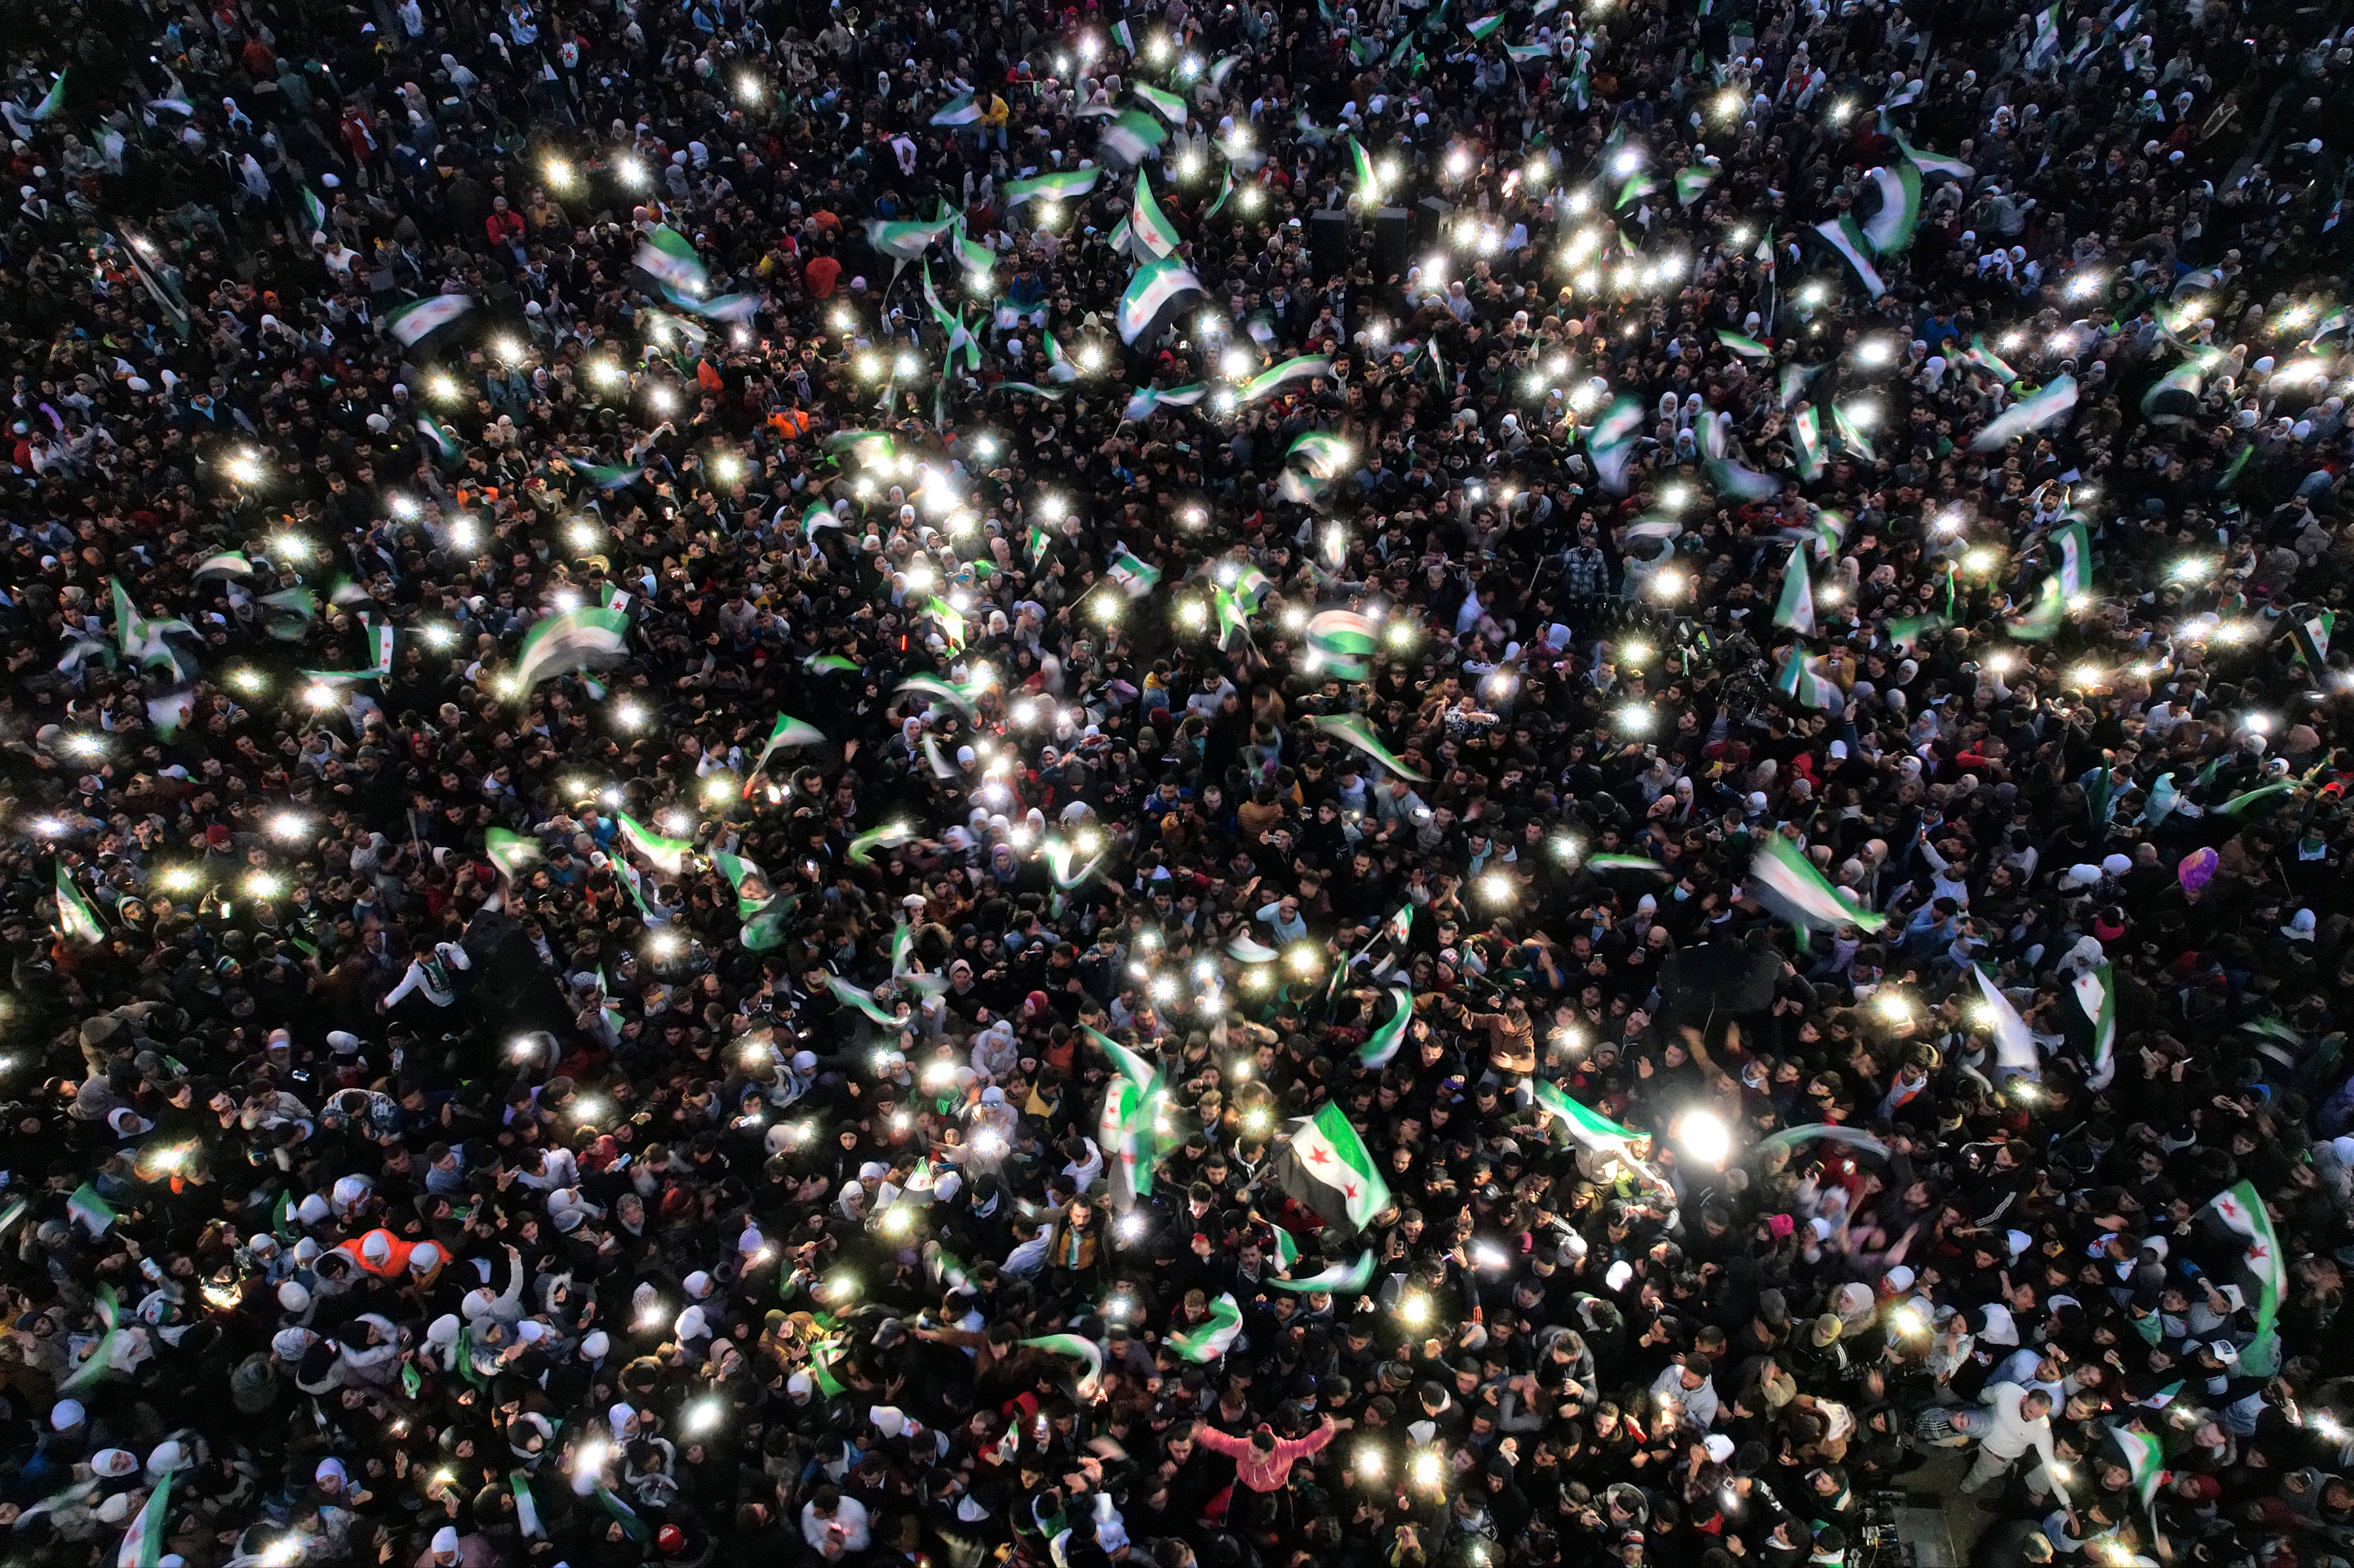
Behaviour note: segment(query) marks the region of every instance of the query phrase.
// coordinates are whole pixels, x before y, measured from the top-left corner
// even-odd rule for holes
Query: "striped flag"
[[[953,249],[959,262],[969,271],[986,278],[992,270],[997,260],[995,251],[987,244],[974,239],[965,231],[960,220],[953,240]]]
[[[869,1021],[883,1028],[895,1030],[900,1027],[901,1021],[895,1012],[878,1003],[871,994],[854,986],[837,977],[828,976],[826,983],[831,993],[844,1006],[859,1013]]]
[[[2257,1284],[2255,1338],[2241,1351],[2240,1363],[2243,1371],[2253,1376],[2270,1376],[2278,1365],[2277,1317],[2285,1284],[2285,1268],[2274,1231],[2262,1198],[2252,1182],[2244,1181],[2217,1196],[2210,1206],[2225,1226],[2246,1242],[2243,1263]]]
[[[1358,196],[1370,207],[1378,196],[1379,181],[1368,154],[1355,137],[1351,135],[1345,143]]]
[[[146,710],[150,723],[163,741],[169,743],[193,719],[196,704],[194,687],[181,687],[157,694],[146,700]]]
[[[1082,1398],[1093,1399],[1093,1390],[1099,1387],[1105,1361],[1105,1351],[1094,1341],[1075,1333],[1055,1333],[1023,1339],[1021,1344],[1075,1358],[1086,1363],[1088,1372],[1076,1382]]]
[[[2118,1426],[2110,1426],[2110,1435],[2125,1456],[2134,1489],[2146,1509],[2151,1505],[2156,1491],[2168,1476],[2159,1438],[2147,1433]]]
[[[1280,956],[1277,950],[1259,942],[1246,932],[1238,932],[1226,945],[1225,950],[1229,957],[1242,963],[1267,963],[1275,961]]]
[[[2235,818],[2259,803],[2278,800],[2297,789],[2300,786],[2293,780],[2278,780],[2239,794],[2213,808],[2215,815]]]
[[[470,296],[444,293],[423,299],[387,313],[382,319],[382,326],[405,348],[411,348],[435,331],[458,320],[473,306]]]
[[[156,1568],[163,1557],[165,1531],[170,1518],[169,1500],[175,1472],[165,1471],[155,1489],[131,1520],[116,1556],[116,1568]]]
[[[1107,571],[1108,579],[1119,586],[1129,599],[1140,599],[1150,593],[1161,578],[1161,569],[1144,563],[1122,547],[1117,550]]]
[[[2095,1091],[2105,1088],[2114,1076],[2115,1066],[2114,1053],[2116,1028],[2115,988],[2112,965],[2105,960],[2074,979],[2072,989],[2074,997],[2094,1029],[2094,1072],[2087,1078],[2087,1087]]]
[[[2325,674],[2337,614],[2335,610],[2322,610],[2313,615],[2291,622],[2291,638],[2299,656],[2317,678]]]
[[[69,1223],[81,1224],[94,1239],[104,1236],[120,1217],[114,1207],[86,1181],[68,1198]]]
[[[503,876],[511,879],[520,874],[525,866],[541,858],[541,852],[536,841],[505,829],[493,827],[487,830],[485,835],[485,854]]]
[[[1782,1147],[1796,1148],[1807,1142],[1819,1139],[1838,1143],[1875,1158],[1887,1159],[1891,1152],[1888,1146],[1858,1128],[1841,1124],[1810,1123],[1781,1129],[1757,1140],[1755,1148],[1761,1151]]]
[[[1170,1350],[1184,1359],[1198,1363],[1212,1361],[1223,1355],[1238,1338],[1242,1328],[1240,1308],[1231,1293],[1222,1293],[1210,1306],[1210,1317],[1199,1329],[1172,1333],[1166,1342]]]
[[[63,109],[66,97],[67,73],[61,72],[48,91],[28,114],[30,121],[43,122],[52,118]]]
[[[1116,1206],[1124,1211],[1152,1192],[1152,1167],[1158,1158],[1156,1097],[1161,1093],[1157,1079],[1141,1086],[1124,1075],[1108,1086],[1097,1128],[1097,1143],[1110,1163]]]
[[[1328,1224],[1354,1232],[1367,1228],[1390,1202],[1390,1192],[1363,1141],[1339,1104],[1329,1101],[1311,1116],[1295,1122],[1290,1139],[1276,1165],[1277,1185],[1323,1216]]]
[[[1915,147],[1900,135],[1893,139],[1907,162],[1923,175],[1950,178],[1966,184],[1974,177],[1974,168],[1959,160]]]
[[[1531,1082],[1536,1102],[1543,1111],[1561,1121],[1570,1135],[1582,1144],[1599,1152],[1624,1154],[1630,1144],[1642,1135],[1612,1121],[1571,1097],[1566,1092],[1551,1083],[1540,1079]]]
[[[1987,345],[1982,336],[1974,336],[1970,347],[1961,357],[1964,363],[1986,371],[2007,387],[2019,380],[2019,373],[1997,353]]]
[[[1401,985],[1390,988],[1389,993],[1396,1004],[1393,1016],[1372,1032],[1357,1052],[1358,1064],[1370,1070],[1379,1071],[1393,1059],[1405,1040],[1414,1016],[1413,997],[1408,987]]]
[[[666,836],[642,823],[627,813],[616,810],[614,816],[624,840],[640,853],[661,869],[673,875],[678,874],[692,846],[688,841]]]
[[[93,945],[105,940],[106,927],[96,908],[75,884],[60,861],[55,867],[55,893],[58,908],[58,928],[66,940]]]
[[[1220,189],[1216,197],[1203,214],[1203,219],[1205,223],[1222,209],[1233,194],[1235,184],[1232,168],[1228,167],[1223,171]]]
[[[1887,292],[1885,284],[1872,264],[1868,245],[1850,215],[1814,226],[1814,232],[1847,261],[1872,299],[1876,301]]]
[[[248,577],[253,575],[254,569],[249,560],[242,552],[231,550],[209,556],[195,567],[191,576],[199,579],[208,577]]]
[[[1173,388],[1139,387],[1132,393],[1123,409],[1123,420],[1135,421],[1148,418],[1162,407],[1185,408],[1197,405],[1207,390],[1205,383]]]
[[[1140,170],[1136,182],[1134,200],[1129,221],[1132,240],[1149,250],[1155,259],[1169,257],[1176,249],[1180,241],[1177,232],[1161,211],[1151,192],[1149,175]]]
[[[1836,681],[1821,672],[1821,659],[1805,652],[1802,646],[1793,643],[1776,679],[1776,689],[1798,701],[1803,707],[1834,713],[1843,710],[1847,700],[1845,693]]]
[[[1169,132],[1160,120],[1140,109],[1130,108],[1120,111],[1103,129],[1100,144],[1107,156],[1128,165],[1140,165],[1167,141]]]
[[[1090,1026],[1083,1026],[1088,1041],[1105,1054],[1126,1080],[1140,1089],[1150,1089],[1159,1081],[1160,1074],[1156,1065],[1143,1054]]]
[[[1793,442],[1797,469],[1803,480],[1809,482],[1819,478],[1826,466],[1828,451],[1821,436],[1819,415],[1812,405],[1799,408],[1792,422]]]
[[[901,265],[921,255],[954,224],[953,217],[926,222],[870,220],[866,226],[866,235],[870,248],[879,254],[890,257]]]
[[[1794,630],[1804,636],[1815,636],[1819,631],[1811,588],[1810,572],[1806,557],[1806,546],[1802,543],[1794,546],[1786,565],[1782,591],[1772,619],[1772,624]]]
[[[526,692],[549,676],[570,671],[606,668],[627,660],[629,619],[625,611],[599,606],[584,606],[541,620],[525,633],[517,652],[517,679]]]
[[[1504,21],[1503,16],[1500,14],[1467,24],[1466,30],[1475,41],[1485,41],[1495,34]]]
[[[1674,874],[1667,867],[1646,856],[1622,853],[1601,853],[1589,856],[1583,863],[1588,870],[1599,873],[1617,872],[1636,872],[1661,876],[1672,877]]]
[[[1972,967],[1983,1002],[1999,1066],[2033,1079],[2041,1075],[2041,1055],[2029,1027],[2012,1003],[1981,965]]]
[[[1090,193],[1103,172],[1097,167],[1089,166],[1071,171],[1051,171],[1031,178],[1010,181],[1000,187],[1001,203],[1008,211],[1032,199],[1042,196],[1053,200],[1068,200]]]
[[[2064,621],[2066,595],[2061,589],[2058,577],[2055,574],[2046,578],[2035,600],[2008,629],[2012,637],[2024,641],[2045,641],[2056,635]]]
[[[1204,285],[1192,270],[1172,258],[1147,262],[1138,269],[1117,306],[1117,328],[1123,342],[1133,346],[1183,294],[1204,291]]]
[[[1831,411],[1834,428],[1840,443],[1867,462],[1876,461],[1876,451],[1862,423],[1851,410],[1850,404],[1833,403]]]
[[[1850,924],[1871,935],[1885,927],[1886,916],[1853,906],[1824,878],[1803,852],[1778,833],[1766,836],[1753,856],[1747,874],[1746,892],[1786,922],[1800,928],[1834,932]]]
[[[929,676],[913,676],[902,681],[892,691],[894,701],[903,694],[912,693],[937,704],[942,703],[957,706],[969,716],[976,712],[980,698],[991,689],[990,683],[983,678],[960,683],[951,683]]]
[[[1592,427],[1587,437],[1588,450],[1599,476],[1609,489],[1623,495],[1628,488],[1628,473],[1643,418],[1642,406],[1632,397],[1622,395],[1615,398]]]
[[[828,737],[814,726],[781,713],[775,721],[770,733],[751,771],[753,777],[764,771],[771,756],[779,749],[827,745]],[[750,776],[747,777],[746,789],[750,789]]]
[[[1769,356],[1773,351],[1766,344],[1745,334],[1723,329],[1717,329],[1716,335],[1721,345],[1744,357],[1761,358]]]
[[[1371,678],[1371,661],[1379,644],[1373,624],[1364,615],[1347,609],[1328,609],[1314,615],[1306,625],[1305,637],[1309,647],[1316,656],[1319,669],[1345,680],[1362,681]]]
[[[1295,1294],[1322,1292],[1339,1296],[1363,1295],[1369,1287],[1375,1271],[1375,1260],[1372,1251],[1364,1251],[1352,1262],[1330,1266],[1315,1274],[1295,1279],[1273,1278],[1261,1281],[1267,1287]]]
[[[863,866],[872,864],[872,852],[877,849],[890,850],[912,842],[917,835],[907,826],[895,824],[871,830],[854,838],[847,846],[846,856],[852,863]]]
[[[1267,395],[1290,381],[1324,376],[1330,371],[1331,363],[1328,357],[1318,355],[1299,355],[1288,359],[1248,379],[1236,388],[1237,399],[1246,404]]]
[[[1313,722],[1319,730],[1364,753],[1388,772],[1417,783],[1429,783],[1428,776],[1412,768],[1379,741],[1364,716],[1356,713],[1333,715],[1315,715]]]
[[[2057,578],[2062,593],[2069,598],[2092,591],[2092,554],[2088,528],[2081,519],[2064,522],[2052,531],[2052,537],[2060,556]]]
[[[313,234],[323,232],[327,223],[327,210],[322,199],[306,186],[298,192],[305,224]]]
[[[928,123],[937,127],[957,127],[976,123],[982,118],[983,111],[974,101],[974,93],[968,91],[958,96],[930,116]]]
[[[2079,393],[2074,376],[2062,373],[2041,390],[2018,402],[1988,424],[1971,443],[1972,450],[1982,451],[1999,449],[2012,440],[2041,429],[2066,418],[2075,407]]]
[[[1135,96],[1172,124],[1184,126],[1188,122],[1188,109],[1182,97],[1140,82],[1134,88]]]
[[[699,294],[709,288],[708,271],[691,242],[667,225],[658,226],[636,249],[632,260],[637,267],[657,281],[684,294]]]
[[[1701,198],[1717,177],[1714,172],[1704,167],[1693,166],[1680,171],[1674,175],[1673,184],[1679,206],[1689,207]]]
[[[1911,163],[1902,163],[1893,168],[1873,168],[1868,177],[1881,196],[1881,204],[1873,217],[1861,226],[1861,235],[1877,257],[1896,253],[1909,248],[1921,219],[1921,183],[1918,170]]]
[[[631,1506],[619,1497],[600,1480],[594,1487],[595,1496],[609,1516],[620,1523],[631,1541],[642,1544],[652,1537],[652,1531]]]

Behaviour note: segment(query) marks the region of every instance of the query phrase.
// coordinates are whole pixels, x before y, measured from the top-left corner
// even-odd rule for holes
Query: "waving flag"
[[[1755,1147],[1760,1151],[1783,1147],[1796,1148],[1807,1142],[1819,1140],[1839,1143],[1861,1153],[1885,1160],[1891,1153],[1888,1146],[1858,1128],[1841,1124],[1812,1123],[1781,1129],[1759,1139]]]
[[[94,1239],[103,1237],[119,1219],[118,1211],[86,1180],[68,1199],[69,1224],[80,1224]]]
[[[2243,1264],[2257,1283],[2254,1339],[2241,1351],[2240,1366],[2252,1376],[2270,1376],[2278,1366],[2277,1317],[2285,1285],[2285,1268],[2274,1231],[2262,1198],[2252,1182],[2244,1181],[2213,1199],[2210,1206],[2228,1229],[2245,1240]]]
[[[863,867],[872,863],[872,851],[880,848],[887,851],[914,841],[916,835],[913,830],[904,825],[889,825],[861,833],[852,840],[846,849],[846,859]]]
[[[1834,713],[1843,711],[1848,697],[1836,680],[1822,673],[1821,658],[1805,653],[1801,646],[1793,644],[1776,679],[1776,689],[1797,699],[1806,708]]]
[[[1189,408],[1198,404],[1207,389],[1205,384],[1194,384],[1176,388],[1140,387],[1131,394],[1123,409],[1123,420],[1135,421],[1148,418],[1162,408]]]
[[[1347,609],[1330,609],[1317,613],[1308,622],[1304,632],[1309,648],[1315,653],[1320,669],[1345,680],[1361,681],[1370,678],[1372,659],[1379,644],[1372,623],[1365,616]]]
[[[1125,1075],[1108,1086],[1097,1129],[1097,1142],[1110,1162],[1115,1206],[1124,1212],[1152,1192],[1152,1167],[1159,1157],[1157,1098],[1161,1091],[1157,1078],[1141,1086]]]
[[[105,939],[105,927],[95,907],[74,883],[60,862],[55,868],[54,885],[58,913],[58,927],[66,940],[93,945]]]
[[[1125,1079],[1140,1089],[1151,1089],[1161,1077],[1158,1067],[1143,1054],[1091,1026],[1083,1026],[1088,1041],[1106,1055]]]
[[[1263,963],[1273,962],[1280,956],[1277,950],[1257,941],[1246,932],[1238,932],[1226,945],[1225,950],[1229,957],[1242,963]]]
[[[1974,965],[1973,970],[1986,1012],[1986,1021],[1992,1035],[1999,1067],[2033,1078],[2041,1076],[2041,1056],[2029,1027],[2009,1000],[1982,967]]]
[[[892,690],[895,701],[903,694],[912,693],[936,703],[945,703],[958,707],[969,716],[976,712],[980,699],[991,689],[991,683],[983,678],[953,683],[928,676],[915,676],[904,680]]]
[[[629,622],[626,612],[600,606],[584,606],[541,620],[525,635],[517,653],[517,679],[526,692],[549,676],[570,671],[605,668],[626,660]]]
[[[1828,450],[1821,437],[1819,415],[1815,408],[1810,405],[1799,409],[1792,420],[1793,441],[1797,469],[1803,480],[1810,482],[1819,477],[1827,463]]]
[[[1248,379],[1236,389],[1238,401],[1247,404],[1267,395],[1290,381],[1324,376],[1329,372],[1331,364],[1329,357],[1318,355],[1301,355],[1288,359]]]
[[[485,832],[485,855],[504,877],[512,879],[520,874],[526,865],[540,859],[542,852],[536,841],[508,830],[493,827]]]
[[[2062,594],[2070,598],[2092,591],[2092,554],[2088,528],[2081,519],[2065,521],[2053,529],[2051,536],[2060,556],[2057,578]]]
[[[2116,1026],[2115,985],[2112,966],[2105,960],[2074,979],[2072,989],[2076,1001],[2094,1027],[2094,1072],[2087,1078],[2087,1087],[2095,1091],[2105,1088],[2114,1076],[2115,1066],[2114,1056]]]
[[[1429,783],[1428,776],[1412,768],[1383,745],[1373,734],[1368,722],[1361,714],[1346,714],[1335,715],[1315,715],[1313,722],[1318,729],[1364,753],[1388,772],[1417,783]]]
[[[1587,437],[1588,449],[1599,476],[1609,489],[1623,495],[1628,488],[1628,471],[1643,417],[1642,407],[1634,397],[1623,395],[1617,397],[1593,426]]]
[[[1971,441],[1972,450],[1982,451],[2001,448],[2012,439],[2042,429],[2067,418],[2075,407],[2079,395],[2074,376],[2064,374],[2055,376],[2050,384],[2029,397],[2023,398],[1993,420]]]
[[[1921,217],[1921,183],[1918,170],[1910,163],[1902,163],[1893,169],[1884,167],[1870,170],[1869,178],[1881,196],[1881,205],[1873,216],[1861,228],[1861,237],[1877,257],[1900,252],[1910,246]]]
[[[633,255],[633,264],[651,278],[683,295],[697,295],[708,291],[709,272],[690,241],[667,225],[660,225],[639,246]]]
[[[1135,599],[1149,595],[1161,580],[1162,574],[1160,568],[1143,562],[1121,547],[1115,554],[1107,572],[1108,579],[1119,586],[1128,598]]]
[[[1885,927],[1886,916],[1853,906],[1820,874],[1803,852],[1778,833],[1767,836],[1752,857],[1747,875],[1746,891],[1783,920],[1800,928],[1831,932],[1850,924],[1871,935]]]
[[[960,127],[979,122],[983,115],[983,110],[975,101],[973,92],[968,91],[957,96],[929,117],[928,123],[936,127]]]
[[[1189,122],[1188,109],[1182,97],[1140,82],[1133,87],[1135,96],[1172,124],[1182,126]]]
[[[1887,291],[1885,284],[1872,264],[1868,244],[1850,215],[1814,226],[1814,232],[1848,262],[1872,299],[1876,301]]]
[[[1058,201],[1071,199],[1090,193],[1102,174],[1101,168],[1087,166],[1076,170],[1048,172],[1031,178],[1011,181],[1001,186],[1001,203],[1008,211],[1037,196]]]
[[[1314,1274],[1296,1279],[1267,1279],[1261,1281],[1267,1287],[1295,1294],[1322,1292],[1339,1296],[1363,1295],[1369,1287],[1375,1272],[1375,1260],[1372,1251],[1364,1251],[1354,1261],[1345,1264],[1334,1264]]]
[[[1369,1070],[1379,1071],[1390,1062],[1405,1040],[1414,1016],[1412,993],[1406,986],[1400,985],[1390,988],[1389,994],[1397,1005],[1392,1017],[1372,1032],[1356,1054],[1359,1064]]]
[[[2046,641],[2055,635],[2064,622],[2066,596],[2062,590],[2058,577],[2055,574],[2046,578],[2035,600],[2008,629],[2012,637],[2024,641]]]
[[[1367,1228],[1390,1202],[1390,1191],[1360,1136],[1338,1103],[1328,1102],[1312,1116],[1294,1122],[1291,1137],[1275,1164],[1275,1181],[1282,1190],[1324,1217],[1328,1224],[1354,1233]]]
[[[1204,291],[1204,285],[1192,270],[1172,258],[1145,263],[1137,270],[1117,307],[1117,328],[1123,342],[1133,346],[1182,295]]]
[[[891,257],[899,266],[920,256],[956,222],[951,216],[928,221],[869,221],[866,226],[866,235],[870,248],[879,254]]]
[[[1106,124],[1101,134],[1101,145],[1107,156],[1128,165],[1140,165],[1166,142],[1169,132],[1161,121],[1140,110],[1130,108],[1123,110]]]
[[[1095,1398],[1094,1391],[1100,1386],[1106,1353],[1095,1341],[1074,1333],[1055,1333],[1023,1339],[1021,1344],[1075,1358],[1087,1364],[1087,1372],[1077,1381],[1077,1389],[1084,1399]]]
[[[382,319],[382,326],[405,348],[411,348],[435,331],[458,320],[472,307],[473,302],[470,296],[445,293],[426,298],[387,313]]]
[[[1744,358],[1761,358],[1770,356],[1773,351],[1767,344],[1745,334],[1723,329],[1717,329],[1716,335],[1720,344]]]
[[[1840,443],[1868,463],[1876,460],[1876,452],[1863,423],[1854,411],[1852,404],[1834,403],[1831,409],[1834,428]]]
[[[1216,1360],[1230,1348],[1241,1333],[1241,1309],[1231,1293],[1223,1293],[1211,1305],[1209,1318],[1199,1329],[1172,1333],[1165,1343],[1172,1351],[1188,1361],[1202,1363]]]
[[[1811,589],[1810,571],[1806,556],[1806,546],[1802,543],[1794,546],[1786,565],[1783,588],[1771,623],[1797,631],[1805,637],[1818,635],[1818,624]]]
[[[692,846],[687,841],[666,836],[638,821],[627,813],[617,810],[614,814],[622,836],[629,844],[659,868],[673,875],[679,873]]]
[[[167,1471],[131,1521],[116,1555],[116,1568],[156,1568],[163,1558],[165,1531],[170,1518],[169,1499],[175,1473]]]
[[[1543,1111],[1562,1122],[1568,1133],[1579,1142],[1599,1152],[1624,1154],[1630,1144],[1642,1135],[1614,1122],[1570,1097],[1564,1089],[1539,1078],[1531,1082],[1536,1102]]]
[[[1132,244],[1145,248],[1154,259],[1166,258],[1174,252],[1180,242],[1177,231],[1163,214],[1151,192],[1150,176],[1140,170],[1136,180],[1134,199],[1129,220]]]
[[[1893,139],[1906,161],[1923,175],[1950,178],[1967,185],[1974,176],[1974,168],[1959,160],[1915,147],[1900,135]]]
[[[1688,207],[1699,200],[1718,177],[1714,172],[1704,167],[1694,166],[1684,169],[1676,174],[1672,181],[1679,206]]]
[[[2327,673],[2328,653],[2338,614],[2332,610],[2322,610],[2317,613],[2291,622],[2291,636],[2298,654],[2315,677],[2319,678]]]

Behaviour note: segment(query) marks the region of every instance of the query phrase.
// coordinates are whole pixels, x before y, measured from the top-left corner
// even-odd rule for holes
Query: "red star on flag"
[[[2264,1264],[2269,1257],[2269,1250],[2261,1240],[2251,1243],[2246,1254],[2246,1260],[2253,1265]]]
[[[1331,1163],[1332,1157],[1330,1151],[1321,1148],[1311,1148],[1306,1155],[1307,1160],[1313,1165],[1321,1165]]]
[[[1343,1183],[1341,1190],[1346,1199],[1352,1202],[1359,1197],[1361,1189],[1358,1184],[1352,1182]]]

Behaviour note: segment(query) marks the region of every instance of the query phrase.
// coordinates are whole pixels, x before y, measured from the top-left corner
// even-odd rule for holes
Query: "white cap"
[[[49,1414],[49,1419],[53,1431],[65,1432],[82,1425],[86,1418],[86,1411],[80,1402],[69,1398],[60,1400],[54,1404]]]
[[[456,1554],[459,1550],[459,1536],[454,1527],[444,1525],[436,1531],[431,1540],[431,1550],[435,1555]]]

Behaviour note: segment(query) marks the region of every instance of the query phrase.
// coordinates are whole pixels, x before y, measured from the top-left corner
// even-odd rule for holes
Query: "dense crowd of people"
[[[1946,1503],[1982,1563],[2288,1568],[2354,1558],[2354,1357],[2335,1339],[2354,1188],[2348,733],[2348,177],[2354,35],[2338,6],[1625,0],[1195,6],[379,0],[337,7],[92,0],[10,6],[0,319],[7,370],[0,1031],[0,1519],[11,1563],[164,1568],[761,1562],[1076,1568],[1896,1567],[1886,1493]]]

